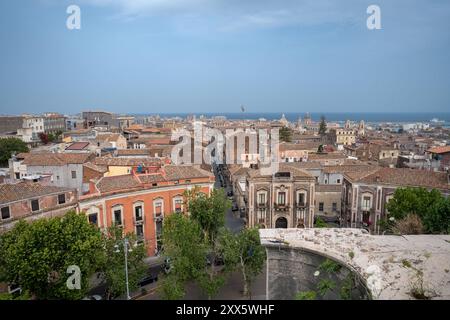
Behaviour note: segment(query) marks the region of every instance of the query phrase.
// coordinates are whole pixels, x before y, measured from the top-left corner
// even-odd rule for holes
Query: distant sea
[[[365,122],[372,123],[388,122],[395,123],[424,122],[429,122],[434,119],[445,121],[444,126],[450,126],[450,113],[442,113],[437,112],[431,113],[378,113],[317,113],[313,112],[309,114],[314,121],[319,121],[321,116],[324,115],[328,121],[341,122],[348,120],[353,121],[359,121],[364,120]],[[184,118],[190,115],[194,115],[198,118],[201,114],[209,118],[216,116],[224,116],[228,119],[255,119],[264,118],[267,120],[273,120],[280,119],[283,113],[282,112],[272,113],[264,113],[243,112],[239,113],[162,113],[136,114],[136,116],[153,115],[158,115],[161,117],[171,117],[178,116]],[[286,112],[285,115],[286,119],[292,122],[305,117],[306,112],[298,112],[294,113],[290,112]]]

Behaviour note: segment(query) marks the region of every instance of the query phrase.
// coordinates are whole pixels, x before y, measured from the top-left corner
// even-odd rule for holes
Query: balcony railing
[[[279,204],[275,202],[274,205],[275,210],[284,211],[288,210],[290,207],[287,203],[281,204]]]
[[[305,208],[309,205],[305,202],[295,202],[294,205],[296,208]]]
[[[255,205],[259,208],[264,207],[269,207],[269,203],[267,202],[261,202],[263,203],[257,202],[257,205]]]

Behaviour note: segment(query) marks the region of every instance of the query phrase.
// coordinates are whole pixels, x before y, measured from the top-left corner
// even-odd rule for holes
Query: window
[[[20,179],[20,173],[15,173],[15,175],[16,179]]]
[[[71,173],[72,179],[76,179],[77,178],[76,171],[71,171]]]
[[[97,213],[93,213],[88,215],[88,219],[89,223],[96,225],[98,225],[98,217]]]
[[[266,204],[266,194],[265,192],[262,192],[258,193],[258,203],[259,205],[263,205]]]
[[[337,211],[337,203],[335,202],[333,203],[332,204],[332,211],[335,212]]]
[[[58,195],[58,204],[64,204],[66,201],[65,194],[62,194]]]
[[[33,212],[35,211],[39,211],[40,209],[39,204],[39,200],[37,199],[33,200],[31,200],[31,208]]]
[[[5,219],[9,219],[10,217],[10,210],[9,206],[5,207],[2,207],[1,210],[1,218],[5,220]]]
[[[136,225],[136,235],[138,239],[138,241],[143,239],[144,235],[144,231],[143,226],[141,223],[140,225]]]
[[[284,192],[279,192],[278,195],[278,205],[285,205],[286,203],[286,193]]]
[[[154,213],[155,217],[158,217],[162,215],[163,213],[163,204],[162,200],[159,200],[154,202]]]
[[[135,213],[135,220],[136,222],[140,222],[143,221],[143,211],[142,206],[140,203],[139,205],[135,205],[134,209]]]
[[[263,207],[262,209],[258,209],[257,211],[258,223],[264,223],[265,221],[266,215],[266,211]]]
[[[324,211],[324,203],[323,202],[319,202],[319,211],[322,212]]]
[[[305,200],[306,196],[305,193],[298,193],[298,205],[303,206],[305,205]]]
[[[175,198],[174,199],[174,204],[175,212],[179,213],[182,212],[183,208],[182,209],[183,203],[183,198],[179,197]]]
[[[386,195],[385,210],[386,214],[389,214],[389,210],[388,210],[387,206],[389,202],[394,196],[392,194],[387,196]]]
[[[162,234],[163,222],[161,221],[157,221],[156,224],[156,237],[157,253],[158,251],[159,253],[162,248]]]
[[[372,200],[371,196],[363,196],[362,206],[362,210],[365,211],[370,211],[372,207],[372,205],[371,200]]]
[[[341,180],[339,179],[337,179],[337,184],[340,184],[341,182]]]
[[[122,226],[122,210],[120,209],[115,209],[113,212],[114,223],[119,226]]]

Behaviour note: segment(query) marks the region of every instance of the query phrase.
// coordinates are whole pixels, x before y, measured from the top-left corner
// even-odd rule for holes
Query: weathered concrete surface
[[[268,298],[271,299],[271,286],[277,286],[271,282],[270,274],[278,274],[283,273],[291,278],[293,282],[307,281],[308,277],[299,273],[311,273],[318,261],[306,263],[311,257],[310,253],[333,259],[361,277],[363,283],[369,290],[373,299],[414,299],[411,293],[412,288],[422,282],[426,292],[432,299],[450,299],[450,235],[432,235],[388,236],[371,235],[361,229],[344,229],[312,228],[310,229],[260,229],[261,242],[268,249],[267,292]],[[291,262],[293,256],[297,259],[304,259],[303,266],[311,265],[311,268],[286,268],[279,270],[283,265],[283,258],[288,266]],[[287,293],[297,289],[296,284],[290,284],[290,289],[286,288]],[[298,250],[301,255],[288,253],[293,250]],[[285,298],[291,299],[292,295]],[[306,253],[302,257],[301,252]]]

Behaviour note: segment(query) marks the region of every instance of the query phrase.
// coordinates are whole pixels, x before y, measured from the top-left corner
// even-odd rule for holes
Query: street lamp
[[[123,241],[124,254],[125,262],[125,272],[126,288],[127,300],[129,300],[131,299],[129,290],[128,271],[128,252],[132,252],[132,248],[129,246],[129,242],[127,238],[125,238],[121,241]],[[117,243],[114,247],[116,248],[115,252],[118,253],[120,253],[119,245]]]

